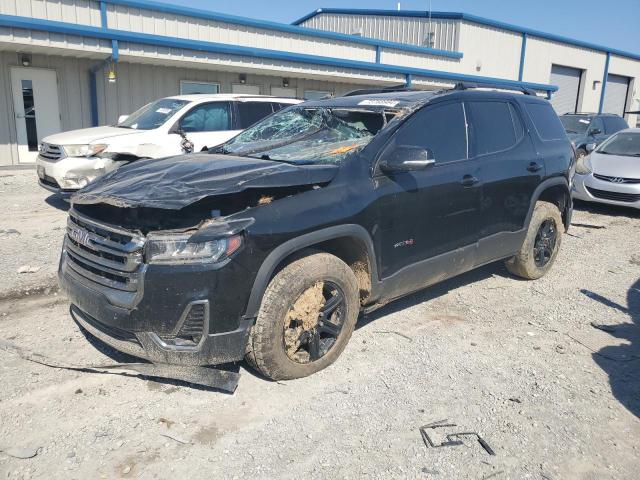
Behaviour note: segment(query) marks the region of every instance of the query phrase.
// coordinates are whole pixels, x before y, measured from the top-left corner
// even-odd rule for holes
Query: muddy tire
[[[505,261],[506,267],[511,274],[527,279],[537,279],[546,274],[553,264],[560,249],[564,227],[561,214],[557,206],[548,202],[539,201],[535,205],[525,240],[518,254]]]
[[[269,284],[263,297],[258,316],[250,334],[245,358],[250,365],[264,376],[274,380],[283,380],[305,377],[325,368],[334,362],[343,351],[353,332],[359,312],[359,290],[357,280],[352,270],[340,259],[330,254],[309,252],[310,254],[293,261],[276,274]]]

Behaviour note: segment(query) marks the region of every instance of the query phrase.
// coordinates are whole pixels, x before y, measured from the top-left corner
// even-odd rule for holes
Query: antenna
[[[435,46],[434,34],[432,28],[432,0],[428,0],[428,46],[432,48]]]

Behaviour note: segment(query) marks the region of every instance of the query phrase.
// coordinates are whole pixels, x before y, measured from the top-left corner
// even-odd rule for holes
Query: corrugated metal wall
[[[107,10],[107,21],[110,28],[179,38],[253,47],[322,56],[331,56],[364,61],[375,62],[376,46],[358,44],[336,40],[232,24],[156,11],[109,4]]]
[[[430,46],[426,40],[429,33],[429,20],[425,18],[385,16],[381,15],[345,15],[325,13],[320,13],[302,23],[301,26],[347,34],[353,34],[395,42],[421,46]],[[433,34],[434,48],[453,51],[458,49],[459,20],[431,19],[431,30]]]
[[[67,22],[100,27],[101,22],[99,2],[94,0],[0,0],[0,14],[22,16],[50,20]]]

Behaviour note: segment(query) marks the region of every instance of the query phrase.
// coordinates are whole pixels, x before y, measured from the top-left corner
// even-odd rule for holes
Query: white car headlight
[[[576,173],[583,175],[591,173],[592,171],[590,155],[579,157],[576,163]]]
[[[93,156],[105,150],[108,145],[104,144],[88,144],[86,145],[63,145],[64,151],[68,157],[88,157]]]
[[[158,264],[213,263],[225,259],[239,249],[242,244],[242,235],[234,235],[214,240],[202,242],[189,242],[191,234],[156,234],[150,233],[147,238],[145,249],[145,256],[147,263]]]

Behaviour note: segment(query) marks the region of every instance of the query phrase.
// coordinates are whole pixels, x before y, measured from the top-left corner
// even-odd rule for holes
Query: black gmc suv
[[[296,105],[269,116],[214,151],[159,160],[136,161],[92,183],[73,197],[59,269],[60,283],[70,299],[72,316],[84,329],[115,348],[160,364],[213,365],[244,359],[271,379],[289,379],[311,374],[333,363],[348,343],[360,311],[371,311],[397,298],[501,258],[511,273],[531,280],[543,276],[553,264],[572,213],[570,188],[576,155],[551,104],[529,92],[511,93],[461,86],[440,92],[410,91],[347,96]]]

